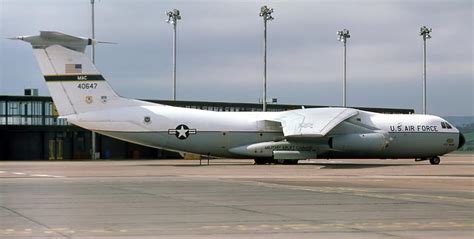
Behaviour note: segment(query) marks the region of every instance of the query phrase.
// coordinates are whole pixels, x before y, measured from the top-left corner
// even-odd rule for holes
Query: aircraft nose
[[[459,133],[459,140],[458,149],[462,147],[465,143],[465,138],[463,134],[461,133]]]

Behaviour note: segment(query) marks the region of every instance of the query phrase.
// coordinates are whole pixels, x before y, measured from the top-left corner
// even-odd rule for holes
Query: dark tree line
[[[467,133],[474,132],[474,123],[469,123],[471,124],[464,124],[461,126],[457,126],[458,129],[463,133]],[[469,138],[468,140],[464,146],[458,151],[474,151],[474,144],[471,143],[473,142],[469,142]]]
[[[465,133],[474,132],[474,123],[469,123],[471,124],[464,124],[461,126],[457,126],[458,129],[463,133]]]

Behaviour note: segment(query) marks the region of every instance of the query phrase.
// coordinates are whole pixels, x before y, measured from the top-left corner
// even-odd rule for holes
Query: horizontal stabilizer
[[[85,52],[86,46],[90,45],[94,45],[98,43],[116,44],[112,42],[104,42],[93,39],[74,36],[59,32],[55,31],[40,31],[40,35],[32,36],[18,36],[14,38],[8,38],[15,40],[22,40],[27,42],[31,44],[33,48],[38,49],[44,49],[50,46],[55,45],[59,45],[72,50],[80,52]]]

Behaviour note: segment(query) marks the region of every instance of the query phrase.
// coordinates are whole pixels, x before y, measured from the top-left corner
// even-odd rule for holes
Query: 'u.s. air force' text
[[[390,132],[438,132],[438,130],[437,126],[431,125],[391,125],[390,128]]]

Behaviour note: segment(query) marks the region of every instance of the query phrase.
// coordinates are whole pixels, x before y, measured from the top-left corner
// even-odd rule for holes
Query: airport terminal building
[[[78,160],[91,158],[91,131],[69,124],[66,120],[59,117],[51,98],[44,96],[24,95],[26,96],[0,96],[0,160]],[[96,150],[102,159],[137,159],[178,158],[179,154],[126,142],[97,134],[96,143]],[[206,110],[217,111],[262,111],[262,105],[255,103],[202,102],[198,101],[181,101],[145,100],[151,102],[174,106]],[[302,106],[306,108],[327,107],[315,105],[288,105],[287,104],[267,104],[267,111],[282,111],[301,108]],[[414,109],[372,108],[356,107],[362,110],[391,114],[396,113],[409,114],[414,113]],[[32,92],[25,92],[26,95]]]

